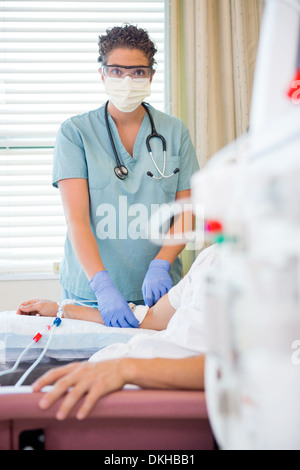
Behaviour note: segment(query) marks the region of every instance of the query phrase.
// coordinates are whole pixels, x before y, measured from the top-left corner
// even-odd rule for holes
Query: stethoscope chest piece
[[[128,171],[127,168],[123,165],[119,165],[121,166],[116,166],[114,169],[116,175],[120,180],[124,180],[127,176],[128,175]]]

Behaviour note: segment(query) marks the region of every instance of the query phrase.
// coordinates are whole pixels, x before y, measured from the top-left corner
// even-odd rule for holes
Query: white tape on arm
[[[137,320],[138,320],[139,324],[141,324],[145,318],[149,310],[149,307],[144,305],[138,305],[133,307],[133,313]]]

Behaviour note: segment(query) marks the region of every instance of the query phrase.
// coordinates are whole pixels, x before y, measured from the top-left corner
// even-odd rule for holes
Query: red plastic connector
[[[216,220],[207,220],[205,223],[205,229],[207,232],[211,232],[215,233],[222,232],[223,228],[222,223]]]
[[[37,333],[35,337],[32,339],[37,343],[42,337],[43,336],[39,333]]]

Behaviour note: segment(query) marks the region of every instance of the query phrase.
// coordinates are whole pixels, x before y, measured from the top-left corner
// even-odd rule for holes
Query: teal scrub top
[[[90,198],[90,216],[91,228],[97,241],[101,258],[104,265],[118,290],[122,293],[127,301],[139,301],[143,299],[141,287],[150,262],[155,258],[161,247],[153,243],[148,236],[152,229],[147,226],[148,219],[161,204],[173,202],[178,191],[190,189],[191,176],[199,169],[197,158],[187,129],[182,121],[159,111],[149,106],[157,132],[165,137],[167,145],[166,175],[171,174],[177,167],[181,170],[171,178],[156,180],[148,176],[146,172],[150,171],[156,176],[160,176],[154,166],[146,148],[146,138],[151,132],[150,120],[146,112],[136,139],[132,156],[127,152],[120,139],[115,123],[109,113],[109,121],[114,141],[121,163],[127,167],[129,174],[125,180],[118,179],[114,172],[116,162],[105,123],[104,107],[70,118],[61,125],[58,133],[54,152],[53,183],[55,188],[60,180],[72,178],[87,178]],[[89,284],[87,277],[77,259],[68,236],[65,242],[65,254],[60,266],[60,282],[63,288],[75,295],[90,300],[97,300]],[[158,167],[163,169],[163,154],[161,141],[153,137],[151,144],[153,155]],[[180,280],[182,272],[181,260],[177,258],[169,271],[174,285]]]

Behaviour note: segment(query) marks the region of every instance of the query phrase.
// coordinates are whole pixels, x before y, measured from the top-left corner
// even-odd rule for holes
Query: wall
[[[3,280],[0,281],[0,311],[11,310],[15,310],[19,304],[26,300],[32,300],[30,299],[40,298],[59,301],[61,296],[61,289],[58,277],[52,275],[50,279],[35,279]]]

